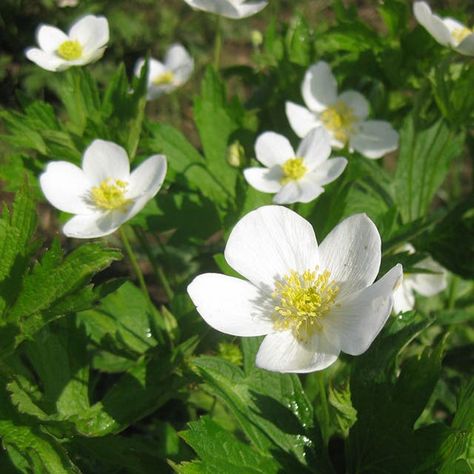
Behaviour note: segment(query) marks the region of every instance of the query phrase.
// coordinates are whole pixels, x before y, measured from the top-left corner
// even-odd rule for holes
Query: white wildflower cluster
[[[418,266],[434,273],[404,275],[399,263],[377,280],[381,263],[381,238],[373,222],[364,214],[353,215],[336,226],[319,245],[311,224],[292,210],[274,205],[259,208],[245,215],[232,230],[225,249],[226,261],[243,279],[212,273],[201,274],[189,284],[188,292],[199,313],[210,326],[222,332],[237,336],[265,336],[257,355],[256,365],[272,371],[301,373],[324,369],[335,362],[341,352],[356,356],[366,351],[393,311],[398,312],[414,309],[415,293],[430,296],[446,288],[446,272],[431,259],[423,260]],[[246,181],[258,191],[274,194],[274,204],[307,203],[315,199],[344,172],[348,162],[347,157],[331,157],[332,149],[343,150],[345,155],[356,152],[370,159],[378,159],[398,148],[399,135],[388,122],[371,117],[370,104],[362,94],[354,90],[338,91],[338,85],[328,63],[320,60],[307,69],[300,88],[304,105],[286,102],[286,113],[289,124],[301,141],[295,150],[287,137],[271,131],[263,132],[255,141],[255,157],[262,167],[250,167],[242,171]],[[63,227],[64,235],[77,238],[95,238],[109,235],[134,216],[157,194],[165,179],[167,163],[164,155],[153,155],[131,172],[127,152],[115,143],[96,138],[84,152],[81,168],[64,160],[49,163],[40,178],[42,191],[50,203],[60,210],[74,215]],[[66,34],[54,26],[42,25],[37,30],[38,47],[26,49],[27,58],[50,72],[93,63],[103,56],[109,40],[109,26],[105,17],[88,15],[75,22]],[[151,57],[148,62],[147,97],[150,101],[171,92],[189,80],[194,68],[194,60],[181,44],[169,46],[162,62]],[[416,18],[438,42],[466,55],[474,55],[474,33],[459,22],[434,15],[425,2],[415,2],[414,9]],[[233,19],[241,19],[257,13],[267,6],[268,0],[185,0],[191,7]],[[134,72],[139,77],[146,60],[138,59]],[[414,253],[413,246],[402,249]],[[62,7],[74,2],[61,2]]]

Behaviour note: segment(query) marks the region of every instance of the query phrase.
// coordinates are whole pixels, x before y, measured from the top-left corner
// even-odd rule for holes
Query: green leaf
[[[398,378],[396,374],[396,357],[400,350],[405,345],[425,327],[426,322],[406,327],[390,335],[378,338],[368,351],[356,359],[351,376],[351,390],[353,406],[357,411],[357,421],[351,429],[349,437],[349,472],[370,470],[383,472],[388,464],[393,473],[418,472],[415,468],[422,463],[426,463],[427,453],[420,455],[423,435],[413,430],[414,425],[425,407],[439,378],[444,346],[444,341],[432,349],[427,347],[420,356],[412,356],[402,363]],[[434,463],[431,472],[436,472]]]
[[[8,313],[8,320],[26,322],[27,318],[47,309],[63,298],[80,289],[96,273],[110,265],[112,261],[120,259],[121,255],[117,250],[103,247],[105,246],[95,243],[84,244],[73,251],[63,259],[61,250],[57,242],[44,255],[40,262],[33,267],[32,272],[26,275],[23,280],[21,292],[16,301]]]
[[[214,202],[222,206],[230,197],[230,192],[213,172],[207,168],[206,162],[203,158],[182,134],[182,133],[170,126],[165,124],[148,124],[148,128],[153,137],[148,143],[148,148],[156,151],[154,152],[161,152],[167,156],[170,169],[176,173],[178,179],[182,177],[192,190],[199,190],[205,196]]]
[[[251,474],[268,474],[281,472],[281,467],[270,453],[261,452],[248,445],[243,443],[208,417],[201,417],[199,421],[188,423],[188,430],[179,434],[195,450],[202,462],[196,465],[183,464],[178,467],[177,472],[181,473],[200,472],[217,472],[229,474],[239,474],[243,472]]]
[[[286,453],[297,458],[302,465],[308,462],[307,455],[311,448],[304,442],[304,434],[310,432],[313,422],[313,413],[312,408],[305,396],[299,380],[295,375],[285,375],[268,372],[254,367],[250,372],[246,373],[236,366],[222,359],[216,357],[200,356],[195,362],[197,369],[208,385],[212,392],[222,399],[237,419],[246,435],[258,449],[268,450],[273,446],[277,446]]]
[[[224,84],[213,68],[209,67],[206,71],[202,84],[201,93],[194,101],[194,116],[207,162],[207,166],[213,175],[218,177],[230,198],[235,199],[236,185],[238,171],[229,165],[227,158],[231,135],[240,127],[238,121],[243,111],[228,103],[226,99],[226,93]]]
[[[405,120],[400,135],[400,148],[399,159],[395,177],[395,188],[396,200],[404,222],[409,222],[424,215],[427,211],[436,192],[445,179],[453,159],[460,156],[463,150],[464,134],[451,131],[442,119],[425,129],[421,129],[416,117],[408,116]]]
[[[15,411],[7,397],[2,386],[0,394],[0,434],[3,445],[8,452],[12,461],[18,469],[26,474],[31,472],[40,473],[68,474],[80,472],[67,455],[66,452],[56,439],[43,431],[37,426],[26,424],[30,420],[24,417],[20,417]]]
[[[84,324],[91,339],[100,346],[105,339],[116,339],[119,347],[128,349],[137,356],[143,354],[148,350],[157,345],[157,340],[153,337],[150,325],[151,319],[155,317],[150,310],[149,305],[142,292],[130,282],[126,282],[114,292],[103,298],[97,307],[78,314],[79,320]]]

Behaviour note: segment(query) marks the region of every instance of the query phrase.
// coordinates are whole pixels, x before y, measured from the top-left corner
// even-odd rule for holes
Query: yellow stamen
[[[174,76],[173,72],[169,71],[167,71],[155,77],[152,82],[155,86],[168,85],[172,84],[174,80]]]
[[[345,144],[348,140],[350,135],[351,134],[358,119],[351,108],[344,101],[337,101],[334,105],[328,108],[321,113],[320,118],[324,126],[333,133],[334,137],[339,141]]]
[[[103,210],[120,210],[125,213],[132,200],[126,198],[125,195],[127,189],[128,183],[121,180],[105,179],[97,186],[92,188],[90,193],[92,203],[97,207]]]
[[[302,178],[306,174],[308,170],[304,162],[303,158],[299,157],[295,157],[287,160],[282,166],[283,176],[281,180],[280,179],[281,184],[285,184],[291,181],[298,180]]]
[[[57,50],[57,54],[62,58],[69,61],[76,60],[82,57],[83,49],[79,42],[75,40],[66,40],[61,44]]]
[[[307,270],[300,274],[293,270],[281,280],[276,282],[272,296],[276,303],[273,316],[275,330],[291,330],[296,338],[303,342],[308,341],[314,333],[322,328],[321,320],[326,316],[334,304],[339,291],[338,286],[330,279],[330,271],[318,272],[318,266],[315,271]]]
[[[474,31],[466,27],[460,27],[462,28],[457,28],[452,31],[451,34],[452,38],[454,39],[457,44],[461,43],[466,37],[474,33]]]

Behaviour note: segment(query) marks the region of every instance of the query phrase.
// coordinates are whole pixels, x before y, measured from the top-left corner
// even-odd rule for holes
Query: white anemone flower
[[[256,157],[266,168],[255,167],[244,170],[244,175],[249,184],[259,191],[267,193],[276,193],[272,201],[277,204],[289,204],[297,202],[308,203],[324,192],[323,186],[333,181],[340,176],[347,164],[347,159],[340,157],[328,159],[331,153],[330,138],[328,134],[321,126],[310,132],[301,142],[296,153],[287,138],[273,132],[266,132],[259,136],[256,142],[255,149]]]
[[[49,71],[61,71],[69,68],[72,66],[82,66],[96,61],[102,57],[109,39],[109,28],[107,19],[101,16],[87,15],[74,23],[67,34],[55,27],[47,25],[40,25],[37,30],[36,36],[39,48],[28,48],[25,52],[27,58],[41,67]]]
[[[71,163],[63,161],[52,162],[48,164],[45,171],[40,177],[40,185],[45,196],[52,205],[62,211],[76,215],[63,226],[64,234],[69,237],[82,238],[95,238],[109,235],[115,231],[125,222],[137,214],[158,192],[164,180],[167,168],[166,159],[162,154],[152,156],[139,165],[134,171],[130,172],[129,159],[125,150],[120,146],[112,142],[101,140],[94,140],[84,153],[82,164],[82,169]]]
[[[166,51],[164,63],[152,58],[149,61],[148,84],[147,96],[148,100],[152,100],[160,96],[165,93],[169,93],[182,85],[188,80],[192,73],[194,68],[194,61],[185,48],[179,44],[174,44]],[[142,58],[137,61],[135,68],[135,75],[139,76],[142,69],[146,61]]]
[[[290,102],[286,102],[286,112],[290,125],[298,136],[302,138],[315,127],[322,126],[330,133],[333,147],[339,149],[347,145],[350,151],[356,150],[368,158],[376,159],[398,148],[399,135],[388,122],[377,120],[367,120],[369,113],[369,102],[358,92],[351,90],[338,94],[336,80],[331,71],[330,67],[326,62],[320,61],[309,68],[306,73],[302,85],[302,94],[306,107]]]
[[[256,366],[272,371],[305,373],[323,369],[335,362],[341,351],[351,355],[359,355],[367,350],[384,325],[392,309],[393,292],[402,278],[402,267],[398,264],[375,283],[381,260],[381,240],[376,227],[365,214],[350,216],[334,228],[318,247],[311,224],[296,213],[282,206],[264,206],[244,216],[231,231],[225,250],[225,257],[230,266],[246,279],[211,273],[198,275],[188,287],[188,292],[199,313],[210,326],[224,333],[237,336],[265,336],[256,357]]]
[[[251,16],[259,12],[268,5],[268,0],[184,0],[187,4],[196,9],[216,14],[231,19],[239,19]]]
[[[458,21],[450,17],[442,18],[433,13],[427,3],[423,1],[414,2],[413,11],[417,20],[433,37],[439,44],[453,49],[463,55],[474,56],[474,30],[467,27]]]
[[[415,292],[427,297],[431,297],[445,290],[447,286],[447,271],[438,263],[429,256],[416,264],[417,268],[427,270],[434,273],[414,273],[404,274],[403,282],[394,293],[394,299],[393,312],[396,314],[408,311],[413,310],[415,306]],[[412,254],[416,251],[411,244],[406,244],[400,250]]]

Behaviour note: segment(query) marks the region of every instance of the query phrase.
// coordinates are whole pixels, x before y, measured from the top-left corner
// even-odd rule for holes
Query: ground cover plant
[[[0,405],[0,472],[49,473],[369,473],[467,474],[474,471],[473,321],[474,317],[474,200],[472,194],[474,48],[473,5],[468,1],[410,1],[158,0],[4,0],[0,6],[0,108],[2,211],[0,219]]]

